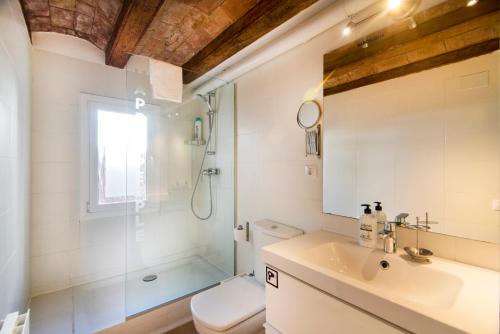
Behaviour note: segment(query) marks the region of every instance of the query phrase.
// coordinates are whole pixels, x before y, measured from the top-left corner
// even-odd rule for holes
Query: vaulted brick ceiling
[[[180,66],[184,64],[228,27],[237,20],[258,2],[258,0],[206,0],[202,1],[173,1],[171,5],[163,5],[135,49],[135,53],[171,63]]]
[[[25,11],[28,25],[31,32],[56,32],[76,36],[88,40],[102,50],[106,48],[111,37],[114,27],[122,6],[123,0],[22,0],[21,2]]]
[[[137,54],[168,62],[183,67],[185,83],[195,79],[318,0],[20,0],[24,10],[28,26],[31,32],[48,31],[72,35],[88,40],[101,49],[106,51],[106,63],[119,67],[124,67],[131,54]]]

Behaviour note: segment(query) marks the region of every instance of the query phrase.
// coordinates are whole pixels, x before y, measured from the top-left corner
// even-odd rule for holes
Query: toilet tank
[[[265,266],[262,259],[261,249],[265,246],[288,239],[304,234],[302,230],[280,223],[270,220],[261,220],[255,222],[254,225],[253,241],[254,245],[254,264],[255,276],[258,282],[265,285]]]

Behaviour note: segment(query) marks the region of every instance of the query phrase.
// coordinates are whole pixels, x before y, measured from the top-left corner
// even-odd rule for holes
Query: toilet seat
[[[246,277],[235,277],[227,282],[193,296],[191,303],[191,309],[193,316],[201,325],[215,332],[224,332],[265,310],[265,294],[264,289],[254,278]]]

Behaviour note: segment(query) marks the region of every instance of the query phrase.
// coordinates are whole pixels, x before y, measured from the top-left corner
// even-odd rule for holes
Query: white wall
[[[168,119],[165,113],[162,117],[165,128],[162,135],[167,137],[163,142],[168,143],[167,153],[164,158],[166,175],[162,182],[166,183],[163,192],[168,194],[162,206],[162,215],[147,222],[164,230],[160,238],[164,240],[162,248],[151,254],[159,258],[171,254],[179,253],[199,255],[225,272],[232,275],[234,264],[233,251],[234,195],[234,85],[230,84],[218,88],[216,95],[216,103],[217,117],[213,132],[212,144],[216,151],[216,156],[207,155],[203,168],[215,167],[220,169],[221,174],[212,178],[213,213],[210,219],[204,221],[196,219],[191,211],[190,204],[191,196],[203,156],[204,146],[185,145],[184,141],[194,136],[194,120],[196,116],[202,117],[203,127],[203,136],[206,141],[209,131],[208,125],[207,106],[198,99],[191,100],[169,112],[172,117]],[[206,216],[209,211],[209,197],[208,178],[202,175],[197,189],[194,204],[196,212],[201,216]]]
[[[228,274],[232,275],[234,270],[234,245],[233,241],[234,213],[235,204],[234,199],[235,192],[234,167],[235,156],[234,143],[234,107],[235,89],[233,84],[227,84],[216,90],[216,123],[213,134],[216,152],[216,156],[207,156],[204,169],[211,167],[219,168],[221,174],[212,178],[212,188],[214,204],[212,217],[206,221],[195,220],[198,233],[198,239],[201,249],[201,256]],[[206,215],[209,202],[208,186],[207,177],[201,177],[201,191],[196,195],[198,199],[198,209],[202,215]],[[205,140],[208,135],[208,119],[206,115],[207,107],[203,104],[202,111],[199,115],[203,118],[205,127]],[[194,162],[194,174],[198,173],[199,169],[200,157],[204,148],[200,147],[198,155]]]
[[[80,112],[79,108],[81,92],[111,97],[125,98],[125,71],[111,67],[37,49],[35,43],[33,51],[32,166],[31,269],[31,280],[32,296],[123,272],[125,265],[125,232],[124,217],[102,220],[79,222],[80,137],[81,131]]]
[[[0,1],[0,283],[0,320],[4,317],[6,313],[19,310],[24,312],[29,294],[29,278],[28,261],[29,239],[28,227],[29,221],[29,182],[30,168],[29,163],[30,131],[30,88],[31,66],[30,43],[22,12],[18,1],[14,0]]]
[[[296,114],[302,102],[307,99],[316,99],[322,106],[323,55],[328,52],[360,36],[367,31],[377,29],[375,25],[361,26],[350,38],[342,38],[341,31],[343,26],[337,25],[302,45],[282,55],[236,79],[237,95],[237,224],[268,218],[298,227],[308,232],[316,230],[326,226],[342,234],[354,235],[356,226],[351,219],[322,214],[322,161],[314,157],[305,157],[304,131],[296,124]],[[239,272],[253,270],[252,248],[251,243],[238,243],[237,268]],[[305,177],[304,170],[305,165],[317,168],[317,177]]]

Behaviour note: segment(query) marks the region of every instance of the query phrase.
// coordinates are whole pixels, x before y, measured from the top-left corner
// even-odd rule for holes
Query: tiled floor
[[[165,333],[166,334],[198,334],[198,333],[195,328],[193,322],[189,322],[179,327]]]
[[[73,293],[72,288],[33,298],[30,305],[31,311],[31,317],[30,332],[36,334],[73,333]]]
[[[31,334],[89,334],[117,324],[123,322],[126,316],[135,314],[202,289],[219,282],[229,276],[199,257],[193,257],[185,260],[132,273],[126,277],[117,277],[55,292],[33,298],[31,303],[32,317]],[[142,277],[153,273],[159,277],[153,282],[146,283],[142,281]],[[188,331],[178,333],[197,333]]]

